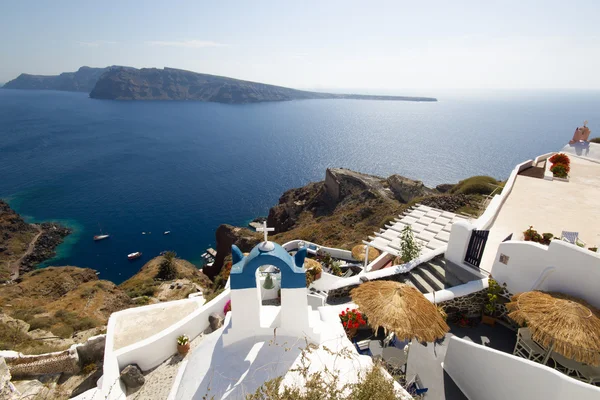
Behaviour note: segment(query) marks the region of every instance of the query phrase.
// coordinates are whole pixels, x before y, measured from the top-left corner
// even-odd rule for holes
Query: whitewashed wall
[[[512,293],[516,293],[535,289],[561,292],[582,298],[596,307],[600,307],[600,291],[597,286],[600,281],[600,254],[592,252],[588,250],[559,240],[553,240],[548,247],[534,242],[516,241],[509,241],[501,243],[498,249],[491,272],[495,279],[500,282],[505,282]],[[507,264],[503,264],[499,260],[501,254],[509,257]]]
[[[546,366],[461,339],[453,336],[449,340],[443,368],[466,396],[470,399],[500,400],[513,399],[533,399],[556,400],[574,399],[581,400],[600,399],[600,388],[580,382]]]
[[[502,193],[493,197],[483,214],[476,220],[472,222],[463,221],[459,221],[453,224],[448,245],[448,250],[444,257],[458,266],[465,266],[464,259],[472,230],[486,230],[490,228],[498,214],[502,206],[511,192],[519,172],[533,165],[533,160],[529,160],[517,165],[511,173],[502,191]]]
[[[125,310],[112,314],[108,324],[103,370],[103,376],[99,384],[104,398],[110,400],[125,399],[125,387],[119,378],[121,369],[130,364],[136,364],[144,371],[156,367],[171,356],[176,353],[176,339],[179,335],[186,334],[192,339],[209,327],[208,317],[212,312],[223,313],[223,309],[226,303],[230,298],[230,290],[226,289],[223,293],[178,322],[148,338],[123,348],[113,351],[116,320],[138,312],[146,312],[148,308],[162,305],[160,304]],[[196,298],[181,301],[198,301]]]

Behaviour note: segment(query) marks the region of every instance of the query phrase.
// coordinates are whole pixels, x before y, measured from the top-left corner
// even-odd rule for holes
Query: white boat
[[[98,241],[109,238],[111,236],[107,234],[102,234],[100,235],[96,235],[93,237],[94,241]]]
[[[127,256],[129,260],[133,260],[141,257],[142,255],[142,253],[140,252],[133,252],[135,253],[131,253]]]
[[[165,230],[164,235],[166,235],[170,234],[170,231],[166,231]]]

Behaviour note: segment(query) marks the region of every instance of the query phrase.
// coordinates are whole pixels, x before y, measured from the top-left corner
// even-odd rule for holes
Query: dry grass
[[[155,278],[159,270],[160,265],[163,261],[165,257],[160,256],[151,260],[143,266],[137,274],[119,285],[119,288],[123,290],[132,298],[144,296],[154,296],[158,291],[160,285],[164,282],[155,280]],[[212,284],[209,279],[195,266],[187,261],[175,258],[173,261],[177,274],[177,279],[184,279],[196,284],[203,288],[209,288]],[[170,294],[168,300],[176,300],[184,298],[191,292],[188,290],[178,290]]]
[[[349,250],[358,243],[360,243],[375,231],[382,227],[384,223],[389,221],[402,212],[407,206],[395,201],[388,201],[381,199],[375,199],[367,203],[353,202],[342,202],[328,215],[318,216],[306,211],[301,214],[298,221],[294,227],[288,231],[274,235],[273,240],[281,244],[291,240],[298,239],[314,242],[321,245],[341,248]],[[369,209],[371,213],[365,213],[365,208]]]

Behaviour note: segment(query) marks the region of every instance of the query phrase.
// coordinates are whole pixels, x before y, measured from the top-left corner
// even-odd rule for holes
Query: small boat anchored
[[[131,253],[127,256],[129,260],[133,260],[141,257],[142,255],[142,253],[140,252],[133,252],[135,253]]]
[[[101,229],[100,224],[98,224],[99,229],[101,234],[93,236],[94,241],[98,241],[109,238],[111,236],[108,234],[104,234],[102,231],[102,227]]]
[[[164,235],[169,235],[170,233],[170,231],[166,231],[165,230]]]

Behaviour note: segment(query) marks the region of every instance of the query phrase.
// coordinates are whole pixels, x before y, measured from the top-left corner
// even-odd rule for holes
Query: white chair
[[[517,341],[514,349],[513,354],[527,359],[533,361],[537,362],[542,363],[544,362],[547,351],[538,344],[532,339],[530,330],[527,327],[518,329]]]
[[[600,367],[596,367],[583,364],[574,360],[567,358],[562,355],[552,351],[551,357],[554,362],[554,368],[559,371],[581,381],[592,384],[600,383]]]

